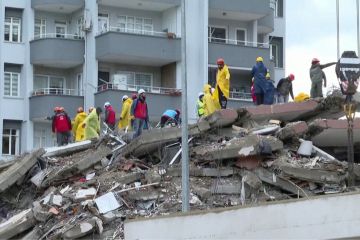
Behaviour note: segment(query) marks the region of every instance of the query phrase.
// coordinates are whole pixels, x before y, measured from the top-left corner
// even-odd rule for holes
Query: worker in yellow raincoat
[[[217,61],[218,69],[216,79],[216,85],[214,94],[215,103],[217,108],[226,109],[228,99],[229,99],[230,78],[230,74],[229,70],[227,66],[224,62],[224,59],[220,58]]]
[[[215,102],[212,96],[211,91],[211,87],[209,84],[205,84],[203,89],[204,95],[203,99],[204,107],[203,105],[204,111],[204,115],[202,116],[206,116],[211,114],[217,110],[216,105],[215,107]]]
[[[91,112],[86,118],[83,122],[81,126],[84,128],[84,132],[85,140],[88,140],[94,138],[98,138],[100,133],[100,115],[102,111],[103,110],[99,107],[96,107],[98,108],[92,110]]]
[[[133,100],[126,95],[125,94],[122,98],[123,103],[122,106],[122,110],[120,116],[120,120],[118,126],[118,128],[121,130],[125,130],[127,127],[129,131],[131,127],[131,118],[132,120],[131,113],[131,106],[133,102]]]
[[[85,138],[84,133],[84,129],[81,125],[87,116],[86,111],[85,113],[83,107],[79,107],[77,110],[77,114],[74,120],[72,127],[72,131],[74,138],[76,142],[83,141]]]
[[[296,97],[295,95],[294,102],[303,102],[310,99],[310,96],[307,94],[303,92],[300,92]]]

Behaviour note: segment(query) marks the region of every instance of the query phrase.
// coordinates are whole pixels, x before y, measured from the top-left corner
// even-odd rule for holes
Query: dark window
[[[226,30],[225,28],[213,27],[209,27],[208,29],[209,41],[211,42],[222,43],[226,43]]]

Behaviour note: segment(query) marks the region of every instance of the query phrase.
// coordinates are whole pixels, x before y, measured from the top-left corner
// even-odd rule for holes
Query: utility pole
[[[339,0],[336,0],[336,9],[337,25],[337,59],[340,59],[340,43],[339,28]]]
[[[186,63],[187,65],[186,58],[186,23],[185,12],[186,0],[181,0],[181,47],[182,53],[181,78],[182,93],[181,97],[182,109],[182,122],[181,126],[182,138],[182,146],[181,144],[182,152],[182,212],[186,212],[189,211],[189,197],[190,193],[189,188],[189,162],[188,139],[188,119],[187,96],[187,76]]]
[[[356,14],[357,18],[357,55],[360,56],[360,39],[359,24],[360,26],[359,21],[360,21],[359,18],[359,0],[356,0],[356,4],[357,16]]]

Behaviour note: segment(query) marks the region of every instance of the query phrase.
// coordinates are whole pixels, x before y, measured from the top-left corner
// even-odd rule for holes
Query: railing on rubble
[[[97,88],[97,92],[101,92],[109,89],[116,90],[123,90],[127,91],[136,92],[141,89],[144,89],[146,92],[151,93],[159,94],[176,95],[180,96],[181,94],[181,89],[171,88],[158,87],[150,86],[135,85],[125,84],[120,84],[106,83],[108,84],[103,84],[98,86]]]

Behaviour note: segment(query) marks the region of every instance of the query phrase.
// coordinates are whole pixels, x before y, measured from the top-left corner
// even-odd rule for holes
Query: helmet
[[[215,91],[215,88],[211,88],[211,93],[212,95]]]
[[[293,75],[292,73],[288,76],[291,81],[293,81],[295,78],[294,73]]]
[[[198,97],[204,96],[204,93],[203,92],[199,92]]]
[[[180,115],[180,113],[181,113],[179,109],[177,109],[175,110],[178,115]]]
[[[217,65],[224,65],[224,59],[222,58],[218,58],[217,61]]]
[[[122,97],[122,101],[123,101],[129,98],[127,95],[125,95]]]
[[[139,91],[138,89],[138,93],[139,95],[146,92],[145,91],[144,89],[140,89]]]
[[[84,111],[83,107],[79,107],[77,110],[77,114],[78,113],[84,112]]]
[[[263,58],[260,56],[256,58],[256,62],[263,62]]]
[[[94,108],[95,107],[90,107],[88,111],[89,111],[90,114]]]
[[[137,99],[137,94],[135,93],[133,93],[131,97],[133,100]]]
[[[111,105],[110,102],[105,102],[104,107],[104,108]]]
[[[64,107],[60,107],[59,110],[60,112],[64,112],[65,111]]]
[[[270,79],[270,77],[271,77],[269,72],[268,71],[265,77],[268,79]]]
[[[60,110],[60,106],[59,108],[58,106],[54,108],[54,112],[59,112]]]
[[[321,61],[317,58],[313,58],[312,60],[312,64],[315,64],[320,62]]]

